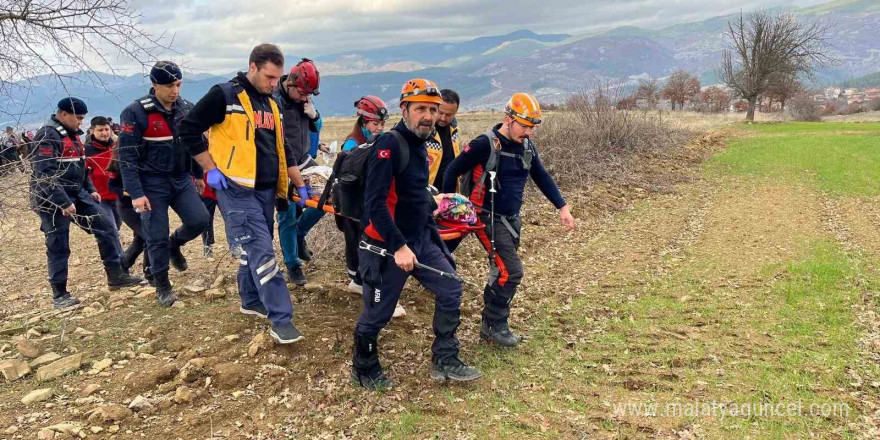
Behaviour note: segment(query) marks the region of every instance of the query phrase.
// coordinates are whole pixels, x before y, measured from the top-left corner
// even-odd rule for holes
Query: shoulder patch
[[[391,157],[391,153],[390,149],[378,149],[377,152],[377,158],[380,159],[388,159]]]
[[[462,150],[463,153],[468,153],[470,150],[470,144],[466,144]]]
[[[133,122],[129,121],[125,121],[121,126],[121,132],[130,134],[134,132],[135,125]]]

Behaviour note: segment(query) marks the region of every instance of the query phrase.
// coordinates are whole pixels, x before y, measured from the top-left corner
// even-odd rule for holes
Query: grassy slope
[[[746,264],[739,274],[716,274],[738,264],[723,255],[724,250],[709,238],[696,239],[693,246],[662,256],[656,263],[663,269],[645,268],[634,274],[620,274],[617,282],[602,280],[529,322],[530,341],[516,353],[502,352],[481,346],[472,357],[492,381],[475,389],[451,388],[437,397],[450,408],[437,415],[415,407],[376,423],[375,432],[380,438],[455,438],[441,433],[454,413],[457,427],[478,438],[494,433],[496,438],[556,438],[589,433],[592,438],[643,438],[666,435],[718,438],[856,438],[859,430],[847,426],[861,411],[860,403],[850,395],[851,371],[860,361],[852,306],[860,294],[858,262],[820,229],[813,204],[800,205],[800,197],[815,197],[815,189],[843,195],[876,196],[880,154],[872,144],[880,125],[778,124],[751,126],[708,165],[708,178],[718,185],[717,206],[710,208],[724,221],[724,203],[739,200],[769,225],[758,246],[792,248],[765,263]],[[655,404],[709,402],[745,405],[752,411],[763,404],[799,404],[807,416],[741,417],[728,417],[691,415],[647,417],[616,413],[624,403]],[[649,201],[619,220],[620,229],[634,227],[641,219],[663,214]],[[730,232],[734,224],[707,225],[706,235],[732,234],[732,242],[755,238],[755,231]],[[810,405],[827,403],[846,409],[827,417],[809,417]],[[774,223],[777,204],[798,205],[782,223]],[[588,260],[608,237],[597,237],[594,245],[583,249]],[[784,194],[782,198],[763,198],[764,192]],[[796,228],[815,220],[815,227]],[[870,285],[878,286],[877,278],[868,278]],[[785,235],[793,228],[802,234]],[[868,373],[877,378],[877,367]]]

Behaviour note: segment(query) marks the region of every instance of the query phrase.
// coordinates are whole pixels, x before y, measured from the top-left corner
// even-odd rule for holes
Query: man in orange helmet
[[[362,248],[368,245],[387,250],[387,256],[375,254],[363,248],[359,253],[359,271],[363,281],[363,309],[356,325],[352,377],[353,382],[369,389],[387,388],[395,384],[383,374],[378,357],[378,333],[390,320],[407,279],[412,275],[435,296],[431,377],[439,381],[471,381],[483,376],[479,371],[463,363],[459,358],[459,344],[455,334],[460,322],[460,301],[462,288],[459,282],[416,266],[418,262],[447,273],[454,273],[453,260],[440,237],[433,219],[430,194],[427,190],[429,174],[425,141],[432,135],[442,99],[434,82],[422,79],[413,79],[404,84],[400,99],[402,121],[372,144],[367,163],[368,177],[364,194],[364,212],[360,223],[365,226]]]
[[[504,347],[515,347],[521,339],[509,329],[510,304],[524,274],[522,263],[517,254],[520,241],[521,218],[520,214],[526,181],[531,177],[543,194],[559,209],[561,223],[569,230],[574,229],[575,223],[569,209],[556,184],[544,167],[531,139],[542,118],[540,107],[535,97],[525,93],[515,93],[506,105],[504,121],[486,133],[477,137],[462,149],[462,153],[447,168],[444,175],[442,192],[455,192],[459,176],[468,174],[461,184],[461,189],[480,210],[480,218],[487,228],[476,234],[490,256],[490,277],[484,291],[484,308],[482,315],[481,339],[495,342]]]

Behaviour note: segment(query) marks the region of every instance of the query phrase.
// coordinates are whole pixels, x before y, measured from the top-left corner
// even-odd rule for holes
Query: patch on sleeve
[[[134,132],[135,124],[132,122],[124,122],[121,126],[121,132],[130,134]]]
[[[468,153],[470,149],[470,144],[466,144],[461,152]]]
[[[391,153],[390,149],[378,149],[377,152],[377,158],[380,159],[388,159],[391,157]]]
[[[38,155],[43,156],[52,156],[53,154],[53,148],[50,146],[46,147],[40,147],[38,151]]]

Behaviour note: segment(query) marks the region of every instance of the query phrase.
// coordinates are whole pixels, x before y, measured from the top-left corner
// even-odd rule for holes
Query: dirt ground
[[[349,384],[351,334],[362,300],[344,290],[347,281],[340,251],[342,237],[325,217],[309,240],[316,255],[306,270],[311,282],[304,288],[291,287],[297,322],[307,339],[292,346],[276,346],[268,339],[266,322],[240,313],[233,274],[238,265],[224,249],[223,221],[216,216],[217,247],[214,259],[202,258],[199,239],[184,247],[190,270],[170,273],[182,305],[169,309],[159,308],[149,287],[107,292],[94,240],[77,229],[71,232],[70,291],[87,306],[73,312],[53,312],[45,276],[45,249],[36,216],[15,199],[4,204],[0,230],[4,242],[0,268],[1,360],[23,359],[21,340],[33,341],[41,353],[83,354],[83,364],[61,378],[39,383],[33,375],[0,386],[0,439],[62,438],[249,439],[300,438],[486,438],[481,432],[508,438],[723,438],[691,421],[610,417],[606,402],[654,392],[676,393],[676,381],[704,390],[706,386],[637,356],[640,352],[660,352],[693,339],[724,344],[744,357],[760,355],[706,318],[667,327],[658,316],[637,317],[610,306],[636,303],[650,294],[645,286],[684,269],[703,286],[719,286],[732,298],[725,313],[760,314],[760,307],[741,309],[768,287],[767,265],[805,255],[807,241],[827,236],[875,256],[880,255],[877,227],[880,222],[877,200],[830,200],[820,194],[736,179],[720,181],[703,176],[698,165],[723,147],[729,131],[722,123],[701,121],[693,124],[716,127],[669,156],[638,159],[635,171],[651,179],[676,182],[675,191],[661,194],[599,184],[579,194],[566,194],[579,223],[577,230],[565,233],[550,205],[533,190],[524,217],[522,251],[527,274],[510,324],[530,339],[559,345],[560,359],[529,360],[529,354],[543,349],[530,344],[514,359],[478,342],[480,291],[466,288],[459,333],[463,358],[499,374],[464,388],[438,386],[429,379],[432,301],[429,294],[411,281],[402,297],[409,316],[392,322],[381,337],[383,365],[402,386],[388,393],[367,393]],[[641,318],[658,320],[651,338],[629,326],[619,332],[620,357],[590,347],[604,332]],[[470,239],[456,254],[462,276],[479,282],[485,275],[485,253]],[[710,376],[729,361],[732,352],[719,348],[723,360],[711,363],[709,354],[682,354],[673,364]],[[468,136],[478,134],[496,116],[482,114],[473,119],[463,116]],[[341,138],[353,119],[329,121],[327,139]],[[51,388],[53,397],[30,404],[20,402],[31,390]],[[592,374],[598,369],[604,379],[577,382],[562,377],[575,370]],[[604,374],[601,370],[623,359],[620,372]],[[683,292],[674,298],[686,307],[695,300]],[[122,242],[130,243],[132,233],[123,227]],[[858,429],[867,432],[876,417]],[[513,422],[510,413],[527,414]],[[483,406],[482,396],[497,399]],[[399,431],[412,424],[414,431]]]

